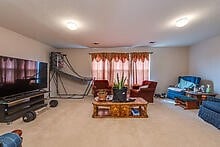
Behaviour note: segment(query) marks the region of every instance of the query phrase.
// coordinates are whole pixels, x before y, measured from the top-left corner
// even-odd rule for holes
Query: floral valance
[[[120,60],[124,62],[125,60],[129,60],[129,53],[90,53],[92,60],[100,61],[101,60],[106,61],[104,60],[112,61],[114,59],[115,61],[119,61]]]
[[[145,59],[148,60],[149,60],[149,52],[133,52],[129,54],[131,54],[131,60],[135,62],[138,60],[141,60],[143,63]]]
[[[144,62],[145,58],[147,60],[149,60],[149,52],[133,52],[131,53],[90,53],[92,60],[96,60],[98,63],[100,60],[105,61],[105,60],[112,61],[114,59],[116,62],[120,60],[123,62],[125,62],[127,60],[131,59],[131,61],[137,62],[135,61],[140,60]],[[129,57],[130,54],[130,59]]]

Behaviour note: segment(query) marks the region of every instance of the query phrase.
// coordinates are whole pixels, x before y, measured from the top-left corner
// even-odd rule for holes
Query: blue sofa
[[[220,129],[220,98],[208,97],[206,101],[203,101],[199,111],[198,116],[204,120],[205,121],[211,124],[219,129]]]
[[[199,84],[201,80],[201,78],[200,77],[192,76],[179,76],[178,79],[178,85],[174,87],[174,86],[168,88],[167,93],[167,98],[174,99],[178,97],[178,96],[185,95],[185,91],[186,89],[184,88],[192,88],[196,85],[200,85]],[[183,83],[186,85],[181,84]]]
[[[0,147],[21,147],[22,145],[22,139],[18,134],[14,133],[5,133],[7,134],[0,135]]]

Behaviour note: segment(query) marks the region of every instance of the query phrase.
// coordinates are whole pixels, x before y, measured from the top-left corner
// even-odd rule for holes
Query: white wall
[[[121,52],[144,51],[152,51],[155,53],[151,54],[151,70],[150,74],[151,80],[158,81],[157,92],[166,92],[168,85],[175,84],[179,75],[184,75],[188,74],[188,47],[173,47],[171,48],[154,48],[150,50],[146,48],[137,48],[133,49],[125,48],[114,48],[96,49],[92,48],[84,49],[60,49],[55,51],[62,51],[60,52],[67,54],[68,57],[75,70],[82,75],[90,77],[91,75],[91,59],[89,55],[90,52]],[[0,28],[0,55],[5,56],[15,57],[19,58],[49,62],[49,52],[54,51],[56,50],[49,46],[32,39],[19,34],[1,27]],[[74,82],[68,79],[69,80],[65,80],[65,86],[69,93],[81,93],[86,86]],[[53,83],[51,87],[54,87]]]
[[[37,61],[41,61],[49,63],[49,53],[54,50],[52,47],[45,44],[39,42],[30,38],[29,38],[17,33],[4,28],[0,27],[0,56],[5,56],[19,58],[33,60]]]
[[[176,84],[178,75],[184,75],[188,74],[188,48],[186,47],[173,47],[171,48],[154,48],[150,50],[146,48],[137,48],[133,49],[123,48],[114,48],[96,49],[92,48],[86,49],[59,49],[58,51],[63,52],[61,53],[67,54],[67,56],[75,70],[80,74],[84,76],[91,76],[91,59],[89,55],[90,52],[122,52],[143,51],[153,51],[154,53],[150,55],[151,59],[151,69],[150,74],[151,80],[153,80],[158,81],[157,92],[166,92],[167,88],[170,84]],[[81,85],[80,85],[70,81],[71,80],[64,80],[67,90],[71,93],[77,92],[79,93],[83,91],[82,88],[86,87]]]
[[[37,60],[47,62],[49,62],[49,52],[55,49],[45,44],[39,42],[30,38],[26,37],[22,35],[9,30],[4,28],[0,27],[0,55],[5,56],[20,58],[33,60]]]
[[[155,52],[151,55],[151,70],[150,74],[151,80],[159,81],[158,82],[157,92],[166,92],[167,87],[171,84],[176,84],[178,75],[188,75],[186,74],[201,76],[203,80],[208,80],[213,82],[214,86],[214,91],[220,94],[220,78],[217,76],[220,75],[220,69],[217,65],[220,60],[220,52],[219,48],[220,44],[220,36],[217,36],[199,43],[190,47],[190,50],[186,47],[159,48],[154,48],[150,50],[146,48],[137,48],[133,49],[123,48],[114,48],[96,49],[92,48],[86,49],[63,49],[57,50],[66,53],[71,63],[77,72],[84,76],[91,76],[91,60],[89,54],[91,52],[115,52],[113,51],[120,52],[145,51],[151,51]],[[4,28],[0,27],[0,55],[5,56],[15,57],[19,58],[49,62],[49,52],[56,50],[51,47],[47,45]],[[85,87],[84,85],[77,84],[70,80],[65,80],[65,84],[67,89],[72,93],[81,93]]]
[[[189,54],[189,72],[192,74],[196,74],[202,77],[203,80],[207,80],[213,82],[214,86],[214,92],[219,93],[220,93],[220,70],[219,66],[220,60],[220,36],[217,36],[201,42],[197,44],[190,47]]]
[[[178,76],[183,75],[188,75],[188,47],[175,47],[171,48],[158,48],[154,50],[154,54],[152,54],[151,63],[151,69],[150,76],[152,80],[158,81],[158,83],[157,92],[166,92],[167,89],[169,85],[173,85],[177,84],[177,80]]]

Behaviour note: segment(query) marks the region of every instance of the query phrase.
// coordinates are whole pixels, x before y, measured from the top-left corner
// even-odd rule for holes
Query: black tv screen
[[[42,62],[15,58],[9,57],[0,56],[0,97],[2,97],[16,94],[31,91],[40,89],[47,88],[47,75],[48,77],[47,68],[48,68],[47,63]]]

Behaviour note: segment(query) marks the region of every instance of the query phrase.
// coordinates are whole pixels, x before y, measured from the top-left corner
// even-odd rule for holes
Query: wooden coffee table
[[[126,118],[146,118],[148,117],[147,112],[147,108],[148,102],[143,99],[138,97],[137,99],[136,97],[134,102],[119,102],[103,101],[99,101],[93,100],[92,105],[93,103],[93,113],[92,117],[95,118],[113,117]]]

